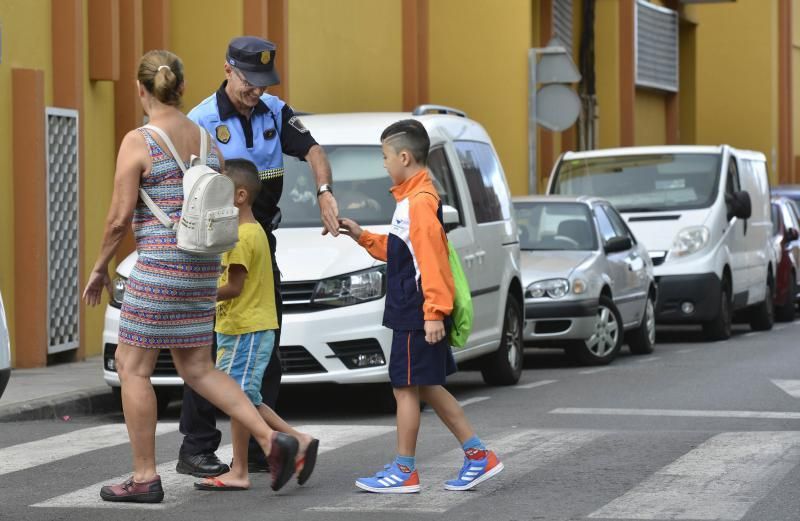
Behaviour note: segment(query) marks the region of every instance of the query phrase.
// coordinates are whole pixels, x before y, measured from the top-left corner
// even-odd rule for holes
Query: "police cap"
[[[275,66],[276,47],[274,43],[257,37],[244,36],[232,39],[229,44],[226,56],[226,60],[229,64],[242,72],[246,80],[254,86],[265,87],[278,84],[280,82]]]

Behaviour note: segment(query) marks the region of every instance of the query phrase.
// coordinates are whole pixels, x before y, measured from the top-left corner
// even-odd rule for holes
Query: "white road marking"
[[[514,386],[515,389],[530,389],[546,385],[557,382],[557,380],[542,380],[524,384]]]
[[[800,380],[773,379],[771,382],[780,388],[785,392],[791,396],[795,398],[800,398]]]
[[[649,356],[645,358],[641,358],[635,361],[638,363],[646,363],[659,360],[662,357],[656,356]]]
[[[421,512],[440,513],[484,495],[489,495],[504,485],[512,484],[535,469],[548,465],[607,433],[601,431],[579,430],[527,430],[497,439],[484,439],[488,448],[495,451],[506,468],[497,476],[469,492],[446,491],[443,485],[445,481],[456,477],[464,457],[461,449],[453,450],[427,461],[420,461],[417,467],[420,477],[421,491],[410,498],[402,494],[375,494],[354,492],[336,505],[312,507],[307,510],[335,512]],[[371,469],[364,468],[360,473],[367,474]]]
[[[800,462],[800,432],[729,432],[715,436],[669,465],[663,468],[625,494],[589,515],[590,518],[665,520],[705,520],[738,521],[788,473]]]
[[[491,399],[487,396],[476,396],[478,397],[474,397],[463,400],[458,402],[461,407],[464,407],[471,404],[480,402]]]
[[[800,419],[800,412],[756,411],[697,410],[663,409],[631,409],[609,408],[558,408],[548,411],[552,414],[599,415],[644,416],[685,417],[718,418],[742,418],[765,419],[778,419],[791,420]]]
[[[674,352],[676,353],[687,353],[692,352],[696,349],[692,348],[687,348],[685,349],[681,349]]]
[[[601,367],[585,370],[579,371],[579,374],[587,375],[594,374],[602,372],[609,370],[613,368],[612,366],[603,366],[605,367]]]
[[[0,475],[11,473],[50,463],[67,458],[89,452],[129,443],[129,438],[125,424],[110,424],[89,428],[76,430],[68,433],[53,436],[43,439],[7,447],[0,450]],[[160,435],[170,433],[178,430],[178,422],[158,423],[156,434]]]
[[[87,487],[31,505],[32,507],[90,508],[165,509],[175,507],[192,499],[193,495],[202,493],[194,490],[193,484],[200,479],[176,473],[177,459],[157,466],[157,471],[160,475],[165,493],[164,501],[158,504],[114,503],[105,502],[100,499],[99,492],[103,485],[121,482],[130,477],[130,473],[105,480]],[[320,440],[319,454],[357,442],[394,431],[395,426],[349,425],[304,425],[295,428],[312,435]],[[217,452],[217,456],[223,461],[230,461],[232,454],[232,445],[224,445]]]

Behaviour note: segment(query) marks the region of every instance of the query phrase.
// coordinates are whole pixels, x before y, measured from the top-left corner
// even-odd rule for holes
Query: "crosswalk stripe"
[[[739,521],[754,504],[765,496],[800,460],[800,432],[729,432],[715,436],[669,465],[665,467],[627,493],[594,512],[588,517],[597,518],[657,520],[673,520],[702,519],[728,521]]]
[[[597,415],[643,416],[686,417],[716,418],[773,419],[796,420],[800,419],[800,412],[725,410],[692,410],[670,409],[633,409],[611,408],[557,408],[548,412],[552,414]]]
[[[296,426],[299,431],[307,432],[320,440],[319,454],[330,451],[346,445],[391,432],[395,430],[395,426],[371,425],[315,425]],[[158,504],[114,503],[113,508],[154,509],[167,509],[178,505],[191,499],[195,493],[193,485],[197,478],[179,474],[175,470],[177,459],[157,466],[157,472],[161,477],[165,495],[164,501]],[[109,508],[109,503],[100,500],[99,491],[103,485],[121,482],[130,477],[130,473],[111,478],[78,490],[49,499],[30,506],[37,507],[82,508]],[[223,461],[229,461],[232,457],[232,445],[226,445],[219,448],[216,455]]]
[[[771,382],[780,388],[785,392],[791,396],[795,398],[800,398],[800,380],[773,379]]]
[[[445,490],[443,485],[446,480],[455,478],[459,469],[459,464],[463,459],[463,452],[458,448],[418,465],[422,489],[411,503],[401,494],[381,494],[355,493],[336,505],[311,507],[309,511],[346,512],[421,512],[440,513],[495,490],[505,482],[511,483],[535,469],[548,464],[607,433],[599,431],[563,430],[525,430],[497,439],[485,439],[488,447],[496,452],[505,466],[505,470],[496,478],[483,484],[476,490],[479,494]]]
[[[24,470],[88,452],[128,443],[129,440],[125,424],[110,424],[89,428],[76,430],[68,433],[53,436],[43,439],[24,443],[0,449],[0,475]],[[157,435],[173,432],[178,429],[178,422],[158,423],[157,430]]]
[[[514,388],[517,389],[530,389],[546,385],[557,382],[557,380],[541,380],[525,384],[515,385]]]

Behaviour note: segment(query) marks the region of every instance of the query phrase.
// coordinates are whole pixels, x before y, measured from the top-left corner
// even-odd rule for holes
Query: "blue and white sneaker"
[[[355,481],[355,485],[359,488],[366,491],[376,493],[393,493],[397,494],[416,493],[420,491],[419,478],[416,470],[412,471],[408,468],[394,462],[388,465],[385,465],[383,470],[370,477],[359,478]]]
[[[503,470],[504,466],[498,459],[493,451],[480,451],[486,453],[482,459],[471,459],[465,456],[464,463],[457,479],[446,481],[444,487],[448,490],[459,491],[468,490],[498,474]]]

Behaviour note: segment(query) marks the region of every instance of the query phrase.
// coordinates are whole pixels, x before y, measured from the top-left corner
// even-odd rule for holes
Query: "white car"
[[[0,293],[0,396],[1,398],[9,380],[11,371],[10,336],[2,296]]]
[[[421,106],[412,113],[317,114],[303,117],[303,123],[326,150],[334,175],[333,185],[341,217],[350,217],[372,231],[387,234],[396,203],[389,192],[391,181],[383,166],[379,137],[383,129],[397,120],[414,117],[424,124],[431,138],[429,167],[443,202],[444,220],[450,242],[459,253],[473,294],[474,326],[467,347],[454,352],[457,363],[473,360],[488,384],[509,385],[518,382],[522,368],[522,337],[523,300],[519,261],[519,245],[509,192],[504,174],[489,136],[481,126],[458,111],[436,106]],[[392,335],[382,324],[386,286],[384,263],[373,260],[364,249],[347,237],[322,236],[314,181],[307,163],[286,156],[284,190],[281,201],[282,222],[277,232],[277,260],[281,269],[284,312],[280,351],[284,384],[327,383],[388,383],[387,365]],[[120,303],[126,279],[135,261],[134,253],[117,267],[116,298],[106,310],[104,362],[105,381],[112,386],[120,385],[114,366]],[[152,381],[157,386],[181,385],[167,350],[162,351]],[[156,389],[161,398],[169,391]]]
[[[626,219],[628,225],[649,251],[658,285],[656,320],[661,323],[701,324],[707,337],[718,341],[731,336],[731,324],[735,312],[756,330],[771,329],[774,319],[773,297],[776,286],[776,259],[773,245],[769,184],[765,154],[723,146],[675,146],[637,147],[565,153],[556,164],[548,186],[548,194],[597,196],[608,200]]]

